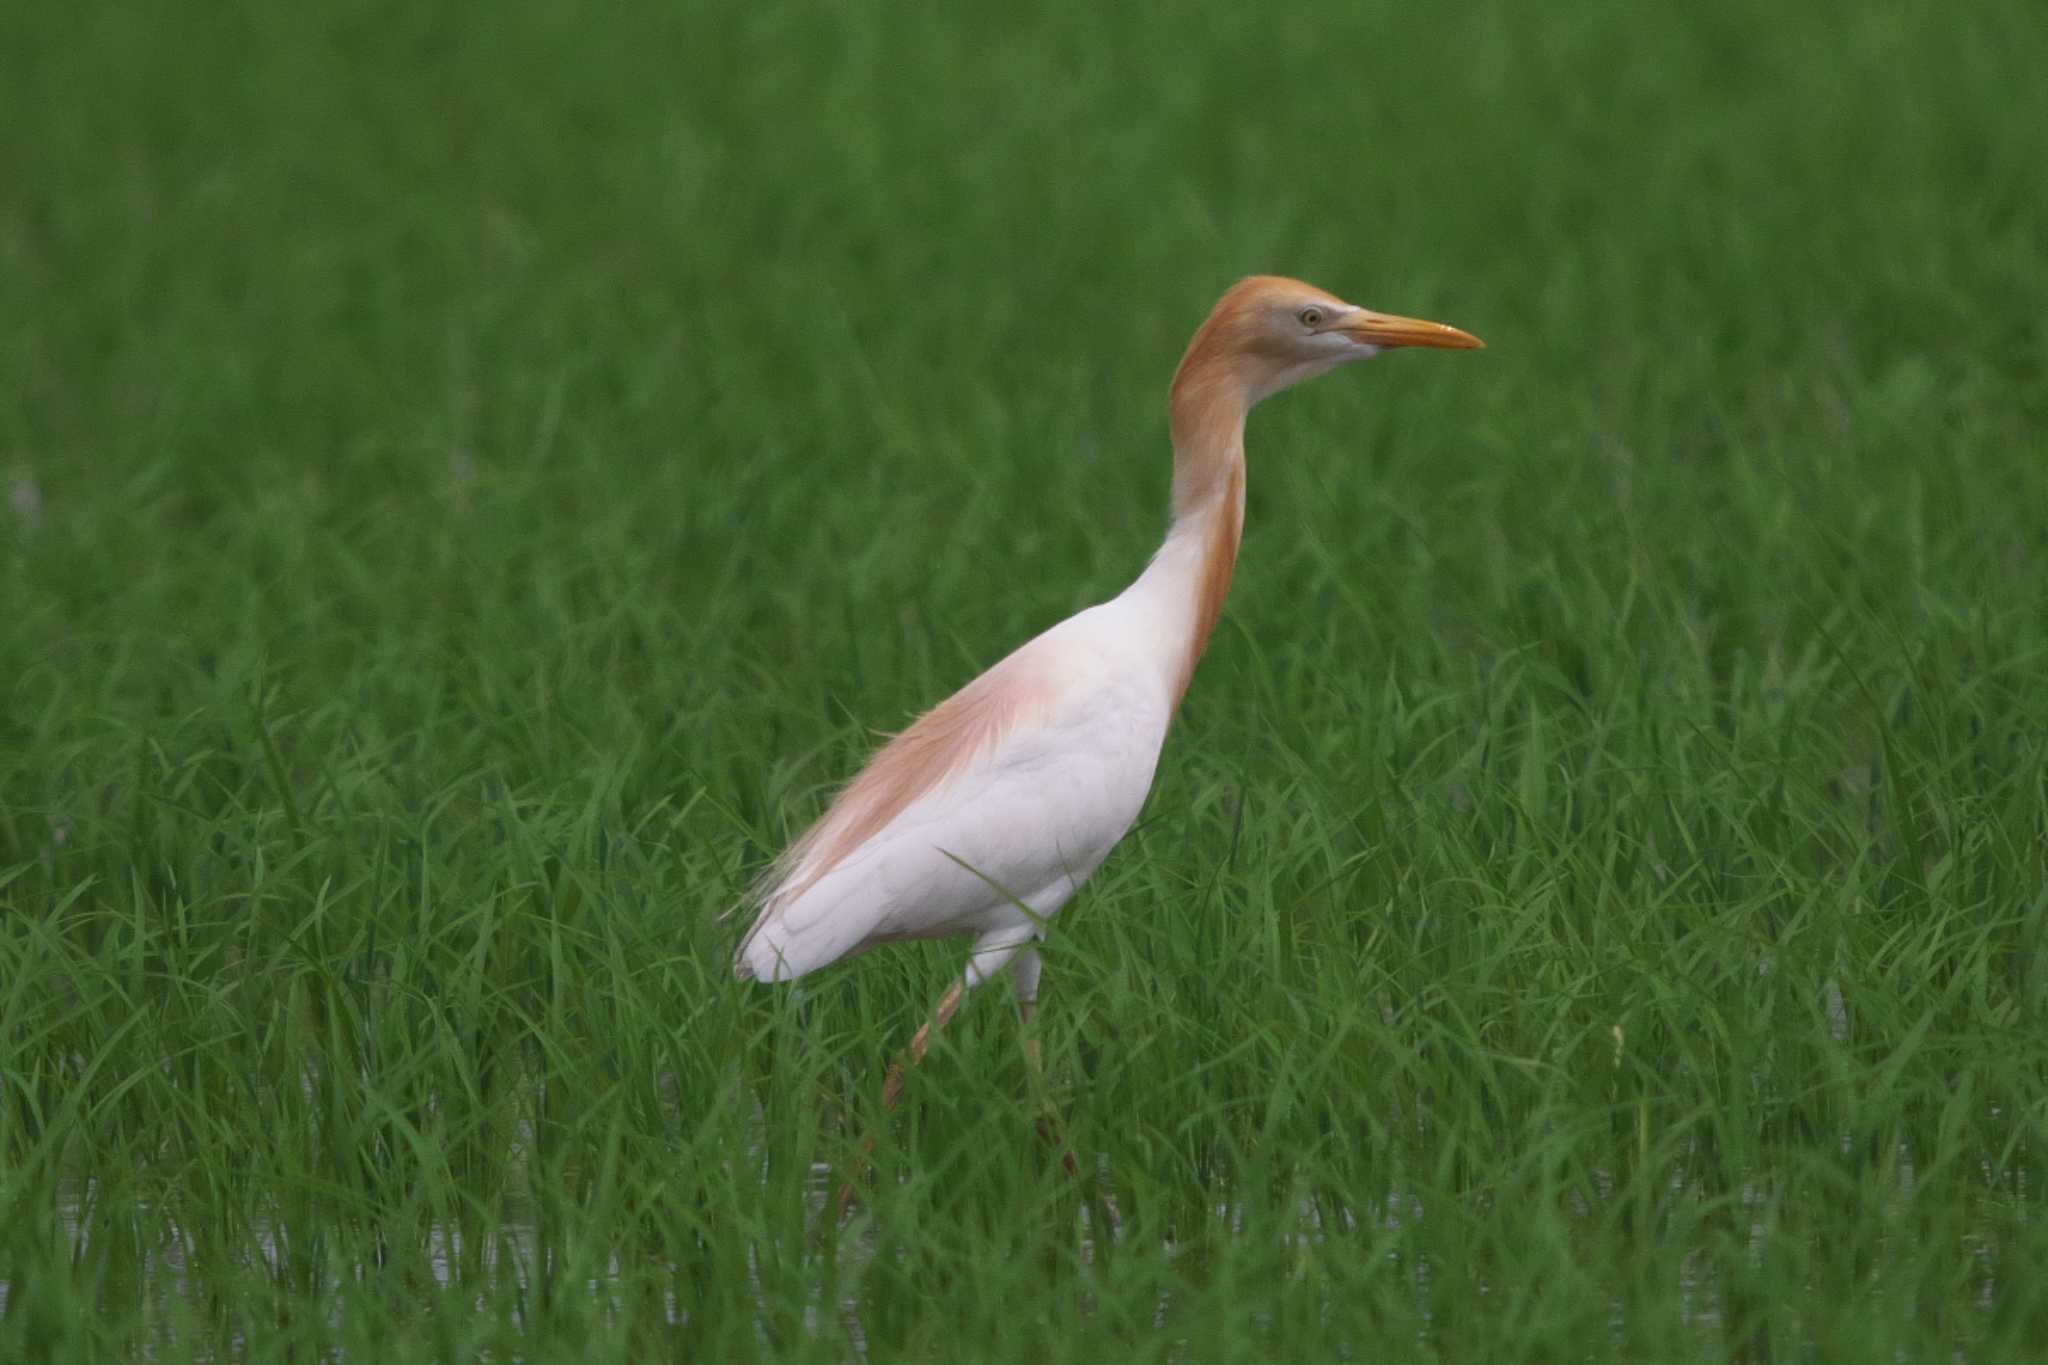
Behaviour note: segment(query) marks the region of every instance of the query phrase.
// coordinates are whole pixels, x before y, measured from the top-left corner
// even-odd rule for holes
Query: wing
[[[738,950],[734,967],[741,978],[792,979],[877,941],[977,932],[1055,911],[1130,827],[1148,789],[1165,731],[1165,714],[1155,690],[1117,675],[1078,616],[1027,644],[889,741],[770,873],[757,920]]]

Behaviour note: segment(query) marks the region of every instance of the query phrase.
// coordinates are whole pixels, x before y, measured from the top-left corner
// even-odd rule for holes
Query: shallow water
[[[494,1225],[481,1247],[464,1241],[477,1235],[455,1223],[436,1223],[426,1228],[426,1264],[437,1287],[448,1289],[479,1268],[490,1281],[508,1280],[524,1294],[552,1277],[551,1256],[533,1222],[513,1218]],[[210,1359],[205,1353],[193,1356],[191,1341],[171,1339],[172,1314],[164,1309],[175,1300],[194,1303],[193,1240],[172,1216],[161,1218],[154,1247],[143,1255],[134,1289],[156,1329],[136,1346],[149,1358]],[[1421,1198],[1397,1190],[1373,1211],[1303,1200],[1291,1241],[1302,1246],[1355,1235],[1367,1221],[1393,1232],[1418,1225],[1428,1216]],[[1711,1273],[1708,1251],[1700,1247],[1683,1256],[1676,1285],[1682,1322],[1709,1337],[1723,1322],[1724,1305]],[[809,1333],[830,1333],[835,1325],[856,1355],[869,1355],[869,1336],[858,1297],[844,1296],[828,1304],[820,1282],[800,1314]],[[1113,1195],[1100,1180],[1097,1193],[1075,1203],[1079,1255],[1085,1264],[1096,1261],[1101,1237],[1121,1243],[1128,1235]],[[58,1210],[75,1262],[89,1253],[95,1185],[84,1179],[59,1192]],[[840,1185],[840,1171],[820,1161],[809,1170],[804,1196],[812,1227],[821,1227]],[[584,1290],[614,1315],[627,1311],[620,1251],[612,1251],[603,1273],[585,1279]],[[859,1270],[877,1254],[874,1230],[864,1225],[858,1234],[836,1240],[835,1251],[845,1282],[860,1283]],[[1751,1267],[1761,1267],[1766,1231],[1760,1212],[1767,1199],[1761,1184],[1744,1185],[1736,1204],[1748,1213],[1747,1244]],[[287,1242],[274,1226],[258,1223],[246,1251],[276,1278],[286,1274]],[[1901,1146],[1893,1155],[1897,1182],[1886,1209],[1894,1221],[1904,1216],[1918,1177],[1911,1154]],[[762,1341],[777,1310],[760,1275],[760,1246],[749,1251],[747,1280]],[[1616,1192],[1609,1172],[1592,1174],[1593,1202],[1574,1192],[1569,1198],[1571,1213],[1591,1224]],[[1409,1277],[1426,1324],[1433,1266],[1426,1256],[1402,1266],[1397,1252],[1389,1272]],[[1998,1244],[1996,1231],[1982,1224],[1963,1234],[1965,1254],[1988,1267]],[[1246,1209],[1225,1197],[1210,1206],[1215,1221],[1237,1237],[1245,1236]],[[359,1261],[327,1276],[326,1289],[339,1292],[350,1279],[361,1282],[378,1268]],[[691,1311],[670,1288],[661,1298],[662,1315],[671,1326],[688,1323]],[[1978,1288],[1975,1306],[1986,1313],[1995,1307],[2000,1287],[1987,1271]],[[1151,1318],[1162,1331],[1172,1319],[1173,1292],[1160,1289]],[[1627,1303],[1616,1293],[1610,1323],[1615,1343],[1625,1342]],[[217,1354],[233,1359],[245,1344],[238,1334],[219,1342]],[[12,1285],[0,1277],[0,1316],[11,1307]],[[1680,1202],[1690,1193],[1681,1181],[1673,1181],[1669,1195]],[[328,1311],[338,1315],[343,1301],[337,1292]],[[2022,1193],[2030,1183],[2022,1171],[2014,1177]],[[518,1306],[509,1310],[514,1325],[524,1325]],[[1492,1288],[1482,1280],[1475,1289],[1483,1298]],[[476,1306],[485,1308],[488,1295],[479,1290]],[[1162,1249],[1172,1258],[1178,1250],[1170,1243]]]

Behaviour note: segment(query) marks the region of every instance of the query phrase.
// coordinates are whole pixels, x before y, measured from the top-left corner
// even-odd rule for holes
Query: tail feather
[[[828,923],[812,926],[808,931],[793,929],[777,904],[766,907],[735,953],[734,970],[738,980],[790,981],[838,959],[854,946],[841,926]]]

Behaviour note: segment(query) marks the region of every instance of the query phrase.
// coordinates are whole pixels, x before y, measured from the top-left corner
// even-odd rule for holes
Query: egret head
[[[1246,407],[1269,395],[1353,360],[1365,359],[1396,347],[1476,348],[1484,345],[1476,336],[1444,324],[1376,312],[1348,303],[1305,282],[1278,276],[1254,276],[1242,280],[1225,293],[1191,343],[1174,382],[1177,396],[1184,385],[1234,389]]]

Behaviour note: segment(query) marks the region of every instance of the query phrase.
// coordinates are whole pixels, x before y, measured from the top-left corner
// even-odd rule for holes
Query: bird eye
[[[1320,325],[1324,320],[1324,312],[1322,308],[1312,305],[1302,309],[1298,315],[1300,321],[1305,327],[1314,328]]]

